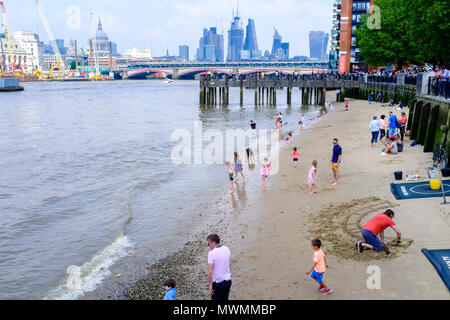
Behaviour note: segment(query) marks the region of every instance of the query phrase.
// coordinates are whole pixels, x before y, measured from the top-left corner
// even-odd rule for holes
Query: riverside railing
[[[448,77],[441,77],[439,78],[435,77],[431,77],[429,78],[428,89],[428,94],[432,96],[441,97],[441,98],[450,99],[450,78]]]

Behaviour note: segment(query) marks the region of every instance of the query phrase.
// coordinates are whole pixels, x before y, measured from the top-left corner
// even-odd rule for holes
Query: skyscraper
[[[314,58],[320,60],[327,60],[326,52],[327,50],[329,38],[329,34],[326,34],[322,31],[311,31],[309,35],[310,45],[310,58]]]
[[[281,43],[281,49],[283,50],[284,58],[283,60],[289,60],[289,43],[285,42],[286,43]]]
[[[189,61],[189,46],[187,45],[180,45],[179,48],[179,55],[180,59],[185,61]]]
[[[223,35],[217,34],[217,30],[215,27],[211,27],[209,31],[205,28],[203,31],[203,36],[199,42],[199,47],[197,51],[197,61],[204,61],[223,62],[224,58],[224,39]]]
[[[243,31],[241,20],[239,16],[239,11],[233,19],[230,30],[228,32],[228,46],[227,61],[239,61],[241,58],[241,52],[244,46],[244,29]]]
[[[261,59],[262,54],[258,47],[256,32],[255,24],[253,19],[249,19],[248,24],[246,30],[246,36],[244,46],[244,51],[248,51],[249,59],[257,60]],[[241,53],[241,58],[244,59],[244,58]]]
[[[272,50],[272,54],[275,54],[277,50],[281,48],[282,38],[279,34],[277,30],[275,28],[274,30],[273,43]]]

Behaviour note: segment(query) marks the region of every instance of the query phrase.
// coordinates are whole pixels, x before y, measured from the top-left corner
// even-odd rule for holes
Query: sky
[[[219,32],[224,32],[225,49],[228,41],[227,31],[230,27],[233,9],[236,13],[238,0],[131,0],[127,1],[109,0],[41,0],[52,26],[56,39],[64,39],[67,47],[70,39],[77,39],[79,47],[85,48],[92,32],[90,16],[92,12],[95,20],[95,29],[100,16],[105,31],[108,35],[110,41],[117,43],[119,54],[132,47],[151,48],[154,57],[165,55],[168,49],[170,55],[178,55],[178,46],[186,44],[190,46],[190,58],[193,59],[204,28],[217,27]],[[239,12],[245,29],[249,18],[254,18],[259,49],[263,51],[272,47],[273,29],[275,27],[283,38],[283,42],[290,42],[290,56],[301,55],[309,56],[309,31],[323,31],[330,34],[332,19],[332,10],[333,0],[239,0]],[[3,0],[6,7],[10,32],[21,30],[37,33],[42,41],[48,42],[48,38],[38,12],[36,0]]]

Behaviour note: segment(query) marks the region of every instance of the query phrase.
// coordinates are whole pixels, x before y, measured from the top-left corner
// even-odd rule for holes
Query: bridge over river
[[[149,76],[159,73],[164,73],[168,78],[179,79],[192,79],[199,78],[199,75],[209,73],[216,73],[220,76],[233,74],[246,75],[261,73],[271,74],[277,72],[281,74],[292,74],[296,72],[299,74],[308,74],[322,72],[329,73],[329,66],[328,62],[309,62],[230,62],[224,63],[202,62],[158,62],[136,63],[129,65],[128,70],[124,70],[124,78],[133,79],[144,79]]]

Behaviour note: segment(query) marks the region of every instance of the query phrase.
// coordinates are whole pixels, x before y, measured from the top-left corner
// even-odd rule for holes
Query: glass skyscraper
[[[274,32],[273,43],[272,50],[272,54],[276,54],[277,50],[281,48],[282,38],[279,34],[277,30],[275,28]]]
[[[189,46],[187,45],[180,45],[179,48],[179,56],[181,60],[189,61]]]
[[[241,52],[244,47],[244,30],[243,30],[241,21],[238,12],[232,21],[230,30],[228,32],[228,46],[227,61],[237,61],[241,60]]]
[[[258,47],[256,32],[255,24],[253,19],[249,19],[248,24],[246,30],[246,36],[244,46],[245,53],[248,57],[248,59],[257,60],[261,59],[262,54]],[[241,59],[244,59],[244,53],[241,52]]]
[[[203,31],[203,36],[199,42],[199,47],[197,51],[197,60],[200,61],[224,62],[224,39],[223,35],[217,34],[217,30],[215,27],[211,27],[209,31],[205,28]]]
[[[327,32],[326,34],[322,31],[311,31],[309,35],[310,47],[310,58],[314,58],[323,61],[327,60],[327,55],[326,55],[329,39],[329,35]]]

